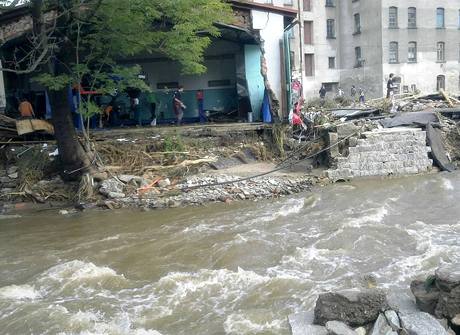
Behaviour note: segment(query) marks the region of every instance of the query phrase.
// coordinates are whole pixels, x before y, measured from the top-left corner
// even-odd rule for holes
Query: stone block
[[[338,142],[339,138],[337,133],[329,132],[328,135],[328,141],[329,145],[332,145]],[[335,158],[336,157],[340,156],[339,148],[338,145],[334,145],[336,146],[331,147],[330,152],[331,157]]]
[[[350,122],[345,122],[347,123],[343,123],[336,126],[339,139],[346,138],[344,137],[350,136],[358,132],[359,130],[359,128],[357,126]]]

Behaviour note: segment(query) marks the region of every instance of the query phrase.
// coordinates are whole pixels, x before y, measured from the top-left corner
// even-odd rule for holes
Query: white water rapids
[[[287,314],[312,308],[318,293],[362,285],[363,276],[372,273],[380,286],[389,289],[407,290],[411,279],[429,273],[442,263],[460,262],[460,207],[458,203],[460,175],[456,173],[377,181],[364,181],[335,185],[295,196],[269,201],[209,205],[205,207],[146,212],[123,211],[113,212],[90,212],[64,216],[49,212],[0,219],[0,334],[88,334],[145,335],[288,334]]]

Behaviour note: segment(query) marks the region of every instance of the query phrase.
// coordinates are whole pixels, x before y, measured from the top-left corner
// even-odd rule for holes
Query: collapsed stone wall
[[[408,175],[428,172],[431,168],[434,162],[427,156],[431,149],[426,144],[426,132],[416,128],[392,128],[390,129],[378,129],[362,133],[361,138],[351,137],[348,140],[348,146],[340,152],[337,147],[331,149],[330,153],[333,168],[329,169],[326,173],[329,178],[334,181],[351,179],[357,177]],[[340,140],[338,134],[330,133],[329,137],[331,144]]]

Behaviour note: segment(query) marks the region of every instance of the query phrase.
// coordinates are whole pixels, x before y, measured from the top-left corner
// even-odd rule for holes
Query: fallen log
[[[451,100],[447,93],[443,90],[440,90],[440,92],[443,97],[447,102],[450,107],[454,107],[454,105]]]
[[[205,159],[189,160],[185,160],[178,164],[172,165],[163,166],[159,165],[151,166],[147,166],[143,168],[144,172],[147,171],[159,171],[167,169],[180,168],[196,165],[216,162],[217,159],[213,158],[211,159],[207,158]]]

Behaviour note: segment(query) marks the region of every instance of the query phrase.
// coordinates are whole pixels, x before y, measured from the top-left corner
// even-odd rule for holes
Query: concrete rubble
[[[378,288],[358,288],[351,290],[319,294],[314,311],[297,313],[287,316],[292,335],[309,334],[348,335],[451,335],[460,334],[460,301],[457,290],[460,286],[460,264],[451,264],[440,267],[436,272],[435,276],[430,276],[426,281],[425,288],[437,292],[438,299],[435,303],[430,295],[427,301],[420,301],[428,298],[426,295],[420,295],[417,289],[414,293],[417,304],[403,293],[394,291],[387,292]],[[427,304],[434,304],[434,307],[430,305],[427,312]]]

